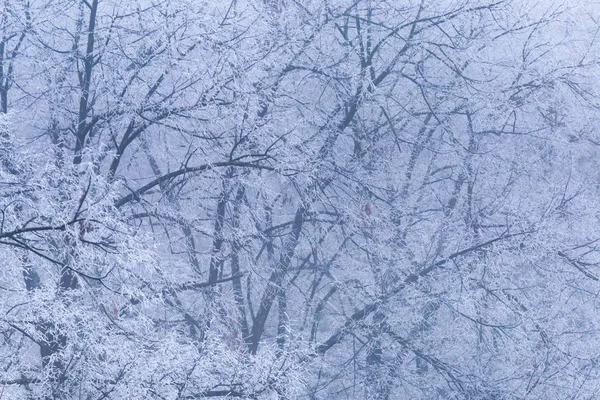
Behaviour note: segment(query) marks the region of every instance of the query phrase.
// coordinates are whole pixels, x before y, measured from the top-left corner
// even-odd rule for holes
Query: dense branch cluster
[[[0,13],[0,397],[14,399],[188,399],[221,398],[268,399],[590,399],[600,391],[600,320],[597,316],[600,229],[599,120],[599,10],[593,3],[516,0],[231,0],[3,0]]]

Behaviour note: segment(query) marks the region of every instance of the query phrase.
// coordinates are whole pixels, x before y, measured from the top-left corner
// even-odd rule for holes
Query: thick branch
[[[513,234],[505,234],[487,241],[456,252],[447,257],[421,270],[406,277],[403,282],[390,292],[381,297],[376,301],[367,305],[361,309],[355,312],[349,317],[341,328],[340,328],[324,342],[317,347],[316,354],[323,355],[331,348],[342,341],[345,336],[350,333],[351,329],[356,323],[365,319],[375,311],[379,309],[379,306],[403,290],[409,285],[418,281],[418,279],[426,276],[435,270],[443,266],[450,261],[473,252],[480,250],[500,241],[506,240],[513,237],[529,234],[530,231]]]
[[[190,173],[204,172],[219,167],[241,167],[262,169],[272,171],[274,170],[274,168],[258,164],[232,161],[225,162],[219,162],[211,164],[206,164],[196,167],[186,167],[176,171],[166,174],[155,179],[138,189],[114,202],[116,207],[119,208],[128,203],[134,200],[138,200],[144,194],[155,187],[176,177]]]

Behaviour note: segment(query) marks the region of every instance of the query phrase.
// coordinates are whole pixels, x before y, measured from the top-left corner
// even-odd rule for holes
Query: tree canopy
[[[0,13],[0,399],[244,399],[594,399],[600,391],[600,322],[597,299],[600,288],[600,130],[600,9],[592,1],[474,0],[3,0]]]

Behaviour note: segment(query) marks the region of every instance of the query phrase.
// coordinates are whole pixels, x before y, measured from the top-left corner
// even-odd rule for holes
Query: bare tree
[[[597,26],[590,7],[487,0],[441,1],[166,1],[63,0],[46,2],[4,1],[0,49],[0,264],[0,337],[3,393],[12,398],[72,399],[111,398],[380,398],[593,398],[599,386],[597,360],[592,350],[598,334],[595,320],[597,195]]]

